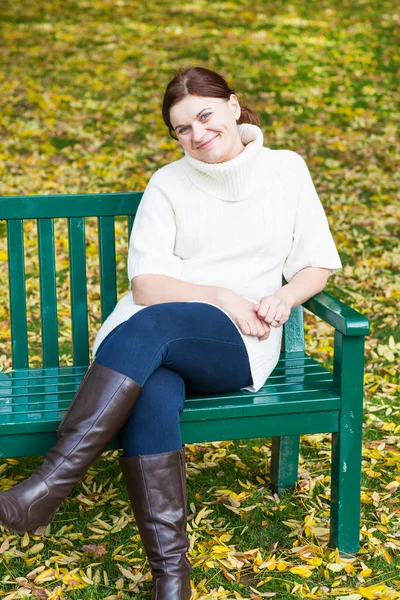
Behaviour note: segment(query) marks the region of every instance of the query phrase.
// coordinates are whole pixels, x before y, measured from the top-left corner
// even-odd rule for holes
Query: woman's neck
[[[259,184],[265,173],[265,161],[262,160],[263,136],[261,129],[257,126],[248,124],[239,124],[238,133],[243,150],[230,159],[223,162],[213,163],[207,163],[194,158],[186,151],[183,164],[188,177],[197,188],[208,194],[227,201],[239,201],[247,198]]]

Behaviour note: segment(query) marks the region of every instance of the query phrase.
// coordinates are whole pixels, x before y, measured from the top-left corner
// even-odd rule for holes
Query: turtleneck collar
[[[250,124],[239,124],[238,129],[241,140],[245,148],[241,153],[232,159],[221,163],[207,163],[194,158],[186,151],[183,159],[186,173],[196,187],[208,194],[227,201],[238,201],[246,199],[258,185],[263,174],[263,162],[261,157],[264,139],[262,131],[258,126]]]

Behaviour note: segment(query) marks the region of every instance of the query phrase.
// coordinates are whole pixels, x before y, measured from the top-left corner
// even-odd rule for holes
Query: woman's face
[[[236,96],[232,94],[229,100],[211,97],[204,97],[189,95],[174,105],[170,111],[171,124],[182,146],[192,157],[207,163],[218,163],[227,161],[238,155],[244,149],[237,127],[237,121],[240,116],[240,106]]]

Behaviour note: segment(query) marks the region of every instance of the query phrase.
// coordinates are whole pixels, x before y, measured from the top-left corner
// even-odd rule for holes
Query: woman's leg
[[[213,305],[199,302],[170,302],[149,306],[135,314],[111,333],[100,347],[95,358],[96,363],[119,372],[131,378],[143,387],[150,376],[158,367],[163,366],[173,370],[180,374],[191,388],[202,393],[222,393],[236,390],[251,384],[251,374],[247,351],[242,338],[235,325],[225,313]]]
[[[185,398],[185,383],[182,377],[177,373],[168,368],[161,366],[154,371],[145,384],[135,406],[121,432],[121,439],[124,457],[142,455],[157,454],[180,449],[182,445],[180,426],[180,415],[183,410]]]
[[[194,391],[202,393],[215,393],[238,389],[251,384],[251,375],[247,352],[241,336],[227,315],[214,306],[201,303],[165,303],[145,308],[110,333],[99,348],[95,361],[102,365],[124,374],[141,383],[142,391],[127,422],[120,432],[125,456],[166,452],[179,449],[182,445],[179,416],[183,409],[185,397],[185,383]],[[148,354],[153,365],[153,371],[148,370],[142,359]],[[159,330],[158,323],[163,324]],[[146,371],[151,373],[147,378]]]
[[[251,377],[246,349],[236,327],[224,313],[212,306],[199,303],[170,303],[170,305],[154,306],[145,314],[146,309],[131,318],[129,322],[113,331],[100,347],[96,359],[102,364],[140,379],[143,385],[142,392],[121,434],[124,453],[120,463],[136,520],[152,571],[154,586],[152,599],[157,600],[187,600],[191,597],[190,582],[191,565],[186,556],[189,544],[186,532],[187,516],[185,457],[180,428],[180,414],[183,410],[185,397],[185,383],[189,383],[194,391],[201,392],[224,391],[250,385]],[[147,345],[157,347],[159,356],[154,365],[162,358],[162,363],[146,378],[140,368],[139,357],[132,347],[132,340],[136,335],[136,344],[141,335],[141,351],[148,352]],[[170,323],[162,326],[162,339],[157,328],[157,322]],[[123,360],[128,354],[131,360],[127,363]],[[185,374],[185,380],[178,371]]]

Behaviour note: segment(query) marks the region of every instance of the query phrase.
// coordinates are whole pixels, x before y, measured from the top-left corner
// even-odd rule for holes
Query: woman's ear
[[[235,94],[231,94],[228,102],[231,109],[234,115],[236,120],[239,120],[241,113],[241,109],[239,101]]]

